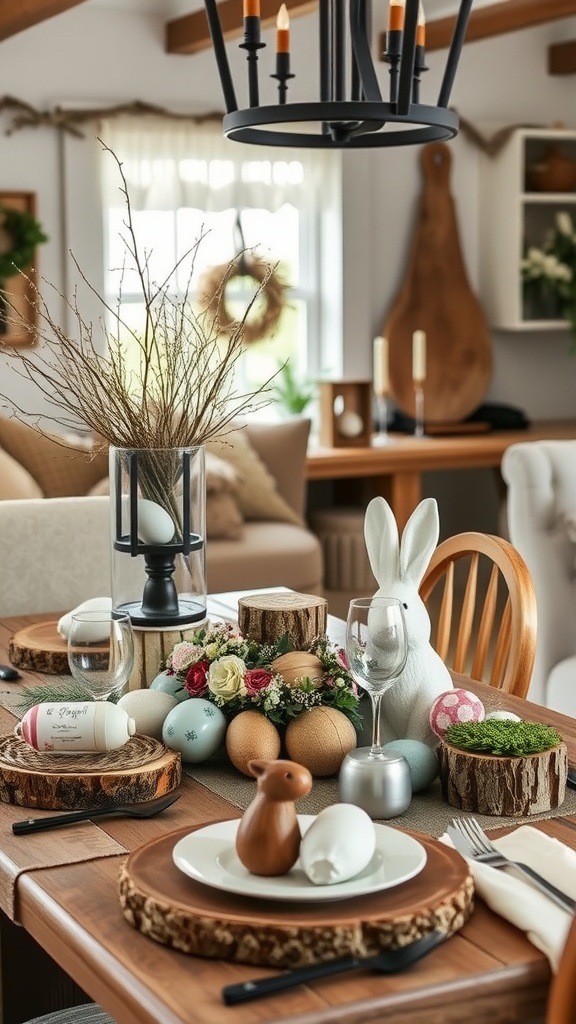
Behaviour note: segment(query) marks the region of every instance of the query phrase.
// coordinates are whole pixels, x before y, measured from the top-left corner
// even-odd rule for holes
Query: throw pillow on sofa
[[[231,431],[222,438],[209,441],[206,447],[208,452],[215,454],[235,468],[238,475],[238,501],[244,520],[271,520],[292,523],[299,526],[304,526],[303,519],[278,491],[276,481],[263,461],[253,448],[244,429]],[[288,450],[277,451],[279,460],[290,457]]]
[[[43,494],[41,488],[28,471],[6,452],[0,449],[0,500],[10,500],[36,498],[42,498]]]
[[[45,497],[62,497],[83,495],[108,473],[108,452],[92,451],[91,442],[79,437],[74,440],[45,435],[33,427],[17,420],[0,417],[0,447],[21,465],[36,481]]]

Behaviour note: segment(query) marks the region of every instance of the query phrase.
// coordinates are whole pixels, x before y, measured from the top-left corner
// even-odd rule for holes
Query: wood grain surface
[[[450,171],[452,159],[449,147],[442,143],[430,143],[421,150],[423,188],[419,216],[403,284],[385,320],[383,331],[389,342],[389,367],[391,395],[401,410],[413,416],[415,411],[412,371],[412,334],[417,329],[426,333],[426,379],[424,383],[424,420],[432,422],[452,422],[464,419],[478,407],[487,393],[492,373],[492,341],[487,321],[479,302],[470,286],[461,250],[455,206],[450,191]]]
[[[121,1024],[222,1024],[229,1016],[237,1024],[372,1024],[385,1019],[388,1024],[502,1024],[537,1017],[544,1012],[551,971],[545,958],[518,930],[490,911],[479,899],[469,920],[455,936],[405,973],[388,977],[365,971],[320,981],[231,1009],[222,1005],[220,990],[226,984],[245,981],[270,969],[186,955],[150,940],[124,920],[118,896],[118,873],[125,858],[107,858],[84,864],[38,870],[21,875],[18,881],[19,934],[28,934]],[[223,818],[238,818],[240,811],[186,776],[180,786],[181,798],[163,814],[150,820],[110,819],[98,826],[131,851],[169,832]],[[457,676],[455,683],[480,694],[486,706],[505,708],[533,721],[541,720],[541,707]],[[3,946],[4,971],[24,990],[30,988],[33,952]],[[576,831],[565,817],[538,822],[536,828],[576,849]],[[551,711],[546,717],[563,735],[572,765],[576,763],[576,721]],[[21,618],[0,622],[0,660],[5,660],[10,635],[27,622]],[[15,1000],[12,1017],[5,1015],[4,1024],[17,1024],[21,1001]],[[7,732],[14,720],[0,708],[0,727]],[[25,673],[21,685],[37,684],[40,677]],[[218,596],[233,608],[238,595]]]
[[[16,632],[10,641],[9,650],[9,657],[12,664],[17,667],[48,674],[65,675],[70,675],[67,651],[67,641],[60,636],[57,630],[57,619],[31,624]]]

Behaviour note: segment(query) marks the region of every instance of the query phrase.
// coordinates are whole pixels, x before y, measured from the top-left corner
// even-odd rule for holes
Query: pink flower
[[[197,662],[188,669],[184,684],[184,689],[193,697],[200,697],[207,691],[207,675],[210,663],[205,659]]]
[[[349,670],[349,663],[346,654],[344,650],[339,648],[336,655],[337,659],[344,669]]]
[[[264,669],[257,668],[246,671],[244,679],[246,690],[248,695],[254,695],[268,686],[272,679],[272,673]]]

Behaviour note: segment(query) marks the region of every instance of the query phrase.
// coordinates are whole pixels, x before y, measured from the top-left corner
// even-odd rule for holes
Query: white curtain
[[[150,117],[118,117],[101,123],[101,138],[121,162],[127,180],[132,208],[136,210],[174,210],[186,207],[211,212],[248,207],[263,208],[274,211],[291,200],[302,211],[317,211],[326,204],[325,190],[339,154],[319,151],[256,146],[230,141],[223,136],[220,122],[197,124]],[[109,207],[125,206],[118,169],[112,155],[104,152],[103,167],[104,198]]]

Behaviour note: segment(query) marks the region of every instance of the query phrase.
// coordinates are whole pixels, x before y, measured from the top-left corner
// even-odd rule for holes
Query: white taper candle
[[[373,386],[375,395],[379,397],[387,394],[389,390],[388,344],[387,338],[379,336],[374,339],[373,348]]]
[[[426,333],[420,329],[413,332],[412,345],[412,376],[414,381],[419,382],[423,382],[426,378]]]

